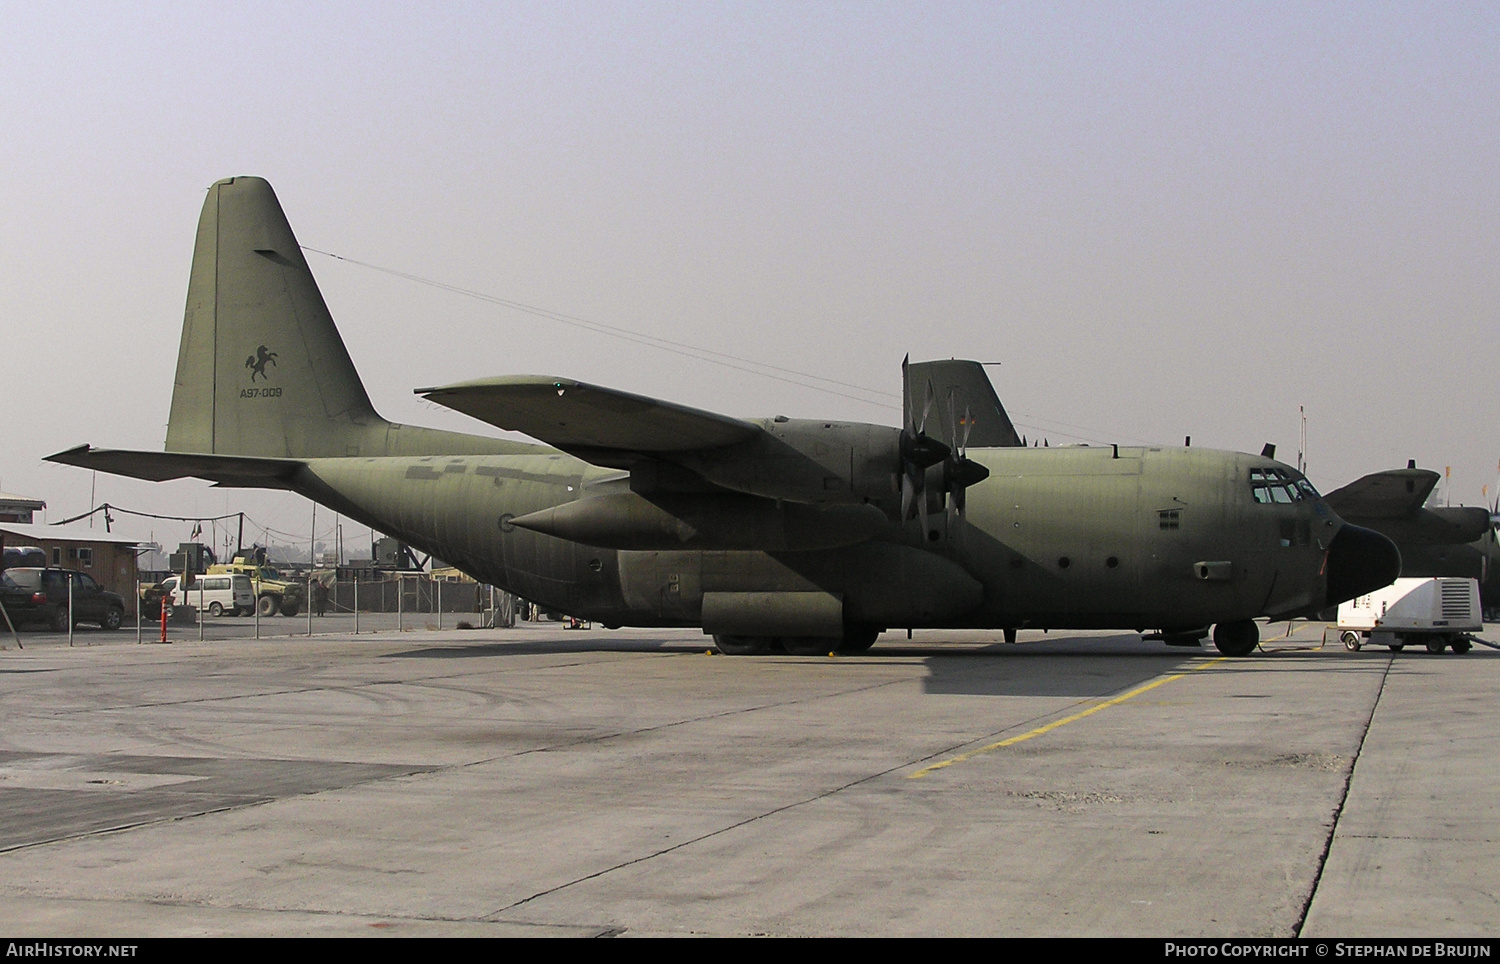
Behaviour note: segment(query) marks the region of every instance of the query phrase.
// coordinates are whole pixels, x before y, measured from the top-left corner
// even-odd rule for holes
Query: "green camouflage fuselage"
[[[826,592],[842,595],[849,622],[888,626],[1185,627],[1309,608],[1321,601],[1320,567],[1340,523],[1317,499],[1266,505],[1251,500],[1249,469],[1277,464],[1261,457],[1193,448],[1079,448],[971,450],[970,457],[990,468],[990,478],[969,490],[966,523],[935,512],[924,540],[919,520],[890,525],[872,541],[833,549],[774,552],[735,550],[623,550],[599,548],[514,527],[511,518],[622,488],[626,475],[538,446],[529,454],[313,459],[296,476],[297,491],[534,602],[613,625],[699,625],[703,592]],[[962,611],[928,597],[968,579],[983,587],[975,605]],[[1202,563],[1226,564],[1205,573]]]

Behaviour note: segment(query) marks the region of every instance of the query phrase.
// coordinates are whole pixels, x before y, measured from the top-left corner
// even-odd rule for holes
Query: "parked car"
[[[72,623],[94,623],[107,630],[118,629],[123,621],[125,610],[123,598],[105,589],[88,574],[69,570],[40,567],[15,567],[0,573],[0,598],[14,623],[44,623],[56,632],[67,632],[69,628],[69,581],[72,583]]]

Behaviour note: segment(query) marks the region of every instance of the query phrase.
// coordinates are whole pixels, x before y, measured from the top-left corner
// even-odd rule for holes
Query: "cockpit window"
[[[1279,468],[1250,468],[1249,479],[1253,500],[1261,504],[1286,504],[1320,498],[1316,490],[1305,478]]]

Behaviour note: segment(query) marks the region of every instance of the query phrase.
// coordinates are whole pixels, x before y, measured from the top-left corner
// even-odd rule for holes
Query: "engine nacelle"
[[[900,495],[895,481],[899,465],[899,429],[871,424],[782,419],[768,419],[759,423],[765,432],[750,441],[721,448],[687,453],[678,463],[718,486],[753,495],[810,504],[873,502],[888,506]]]
[[[808,505],[735,494],[661,494],[648,498],[632,491],[588,497],[513,519],[512,525],[588,545],[627,550],[678,549],[789,551],[837,548],[870,540],[890,523],[885,514],[873,505]]]

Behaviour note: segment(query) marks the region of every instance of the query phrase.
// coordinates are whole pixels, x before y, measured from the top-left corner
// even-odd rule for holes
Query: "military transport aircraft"
[[[1326,501],[1345,519],[1383,534],[1397,544],[1402,558],[1402,575],[1417,577],[1436,576],[1474,578],[1479,581],[1483,608],[1488,611],[1500,606],[1500,542],[1497,538],[1496,523],[1500,502],[1490,508],[1470,506],[1425,506],[1441,476],[1435,471],[1417,468],[1413,460],[1406,467],[1369,474],[1326,495]]]
[[[375,413],[271,186],[261,178],[237,177],[211,186],[199,225],[164,453],[74,448],[51,460],[148,480],[198,477],[228,486],[289,489],[453,563],[471,575],[551,608],[614,625],[702,627],[725,654],[860,652],[886,628],[960,627],[1001,629],[1010,640],[1018,627],[1155,629],[1168,639],[1196,643],[1213,623],[1215,644],[1226,654],[1248,655],[1259,641],[1254,618],[1312,611],[1392,582],[1400,557],[1387,538],[1341,521],[1301,474],[1271,458],[1190,447],[1021,447],[980,365],[962,360],[903,365],[906,402],[903,427],[778,417],[748,421],[558,377],[507,376],[417,390],[426,398],[488,423],[540,439],[542,445],[394,424]]]

